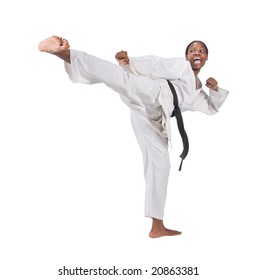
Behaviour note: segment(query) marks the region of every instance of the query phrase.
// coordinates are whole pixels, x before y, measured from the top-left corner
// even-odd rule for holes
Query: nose
[[[195,57],[196,56],[200,55],[200,52],[196,50],[194,53]]]

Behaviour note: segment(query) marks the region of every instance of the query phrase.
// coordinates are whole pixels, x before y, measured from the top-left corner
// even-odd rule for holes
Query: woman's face
[[[202,43],[198,42],[192,43],[188,50],[188,55],[187,53],[186,58],[190,63],[193,70],[197,70],[200,71],[200,70],[204,65],[208,57],[207,51]]]

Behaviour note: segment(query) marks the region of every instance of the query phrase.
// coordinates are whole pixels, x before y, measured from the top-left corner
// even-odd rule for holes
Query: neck
[[[195,77],[197,77],[200,71],[199,69],[193,69],[193,70]]]

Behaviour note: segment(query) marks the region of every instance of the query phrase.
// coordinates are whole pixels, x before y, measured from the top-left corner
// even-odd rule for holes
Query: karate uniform
[[[170,117],[174,108],[173,103],[173,97],[166,80],[170,80],[176,89],[177,94],[181,111],[191,110],[192,111],[199,111],[209,114],[215,114],[228,95],[228,91],[219,88],[217,92],[209,89],[209,96],[204,92],[202,88],[196,90],[196,82],[194,74],[188,61],[183,58],[177,58],[165,59],[154,56],[148,56],[136,58],[130,58],[130,64],[122,67],[80,51],[70,50],[70,54],[71,64],[65,63],[65,68],[71,81],[86,84],[103,83],[120,94],[121,99],[131,108],[131,117],[133,129],[141,149],[143,155],[144,173],[146,184],[145,207],[145,216],[159,219],[163,219],[170,166],[168,148],[168,141],[171,141]]]

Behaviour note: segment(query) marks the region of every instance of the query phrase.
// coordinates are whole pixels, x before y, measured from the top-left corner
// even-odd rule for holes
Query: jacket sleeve
[[[129,58],[130,62],[128,66],[126,66],[126,71],[130,71],[136,74],[144,76],[153,79],[165,79],[172,80],[179,79],[184,70],[188,65],[188,61],[185,60],[185,58],[178,57],[176,58],[163,58],[155,56],[143,56],[141,57]]]
[[[218,112],[218,110],[222,105],[226,99],[229,93],[226,89],[218,88],[218,90],[216,91],[209,89],[209,94],[210,95],[206,94],[202,89],[199,95],[199,97],[193,109],[193,110],[202,112],[209,115],[212,115]]]

